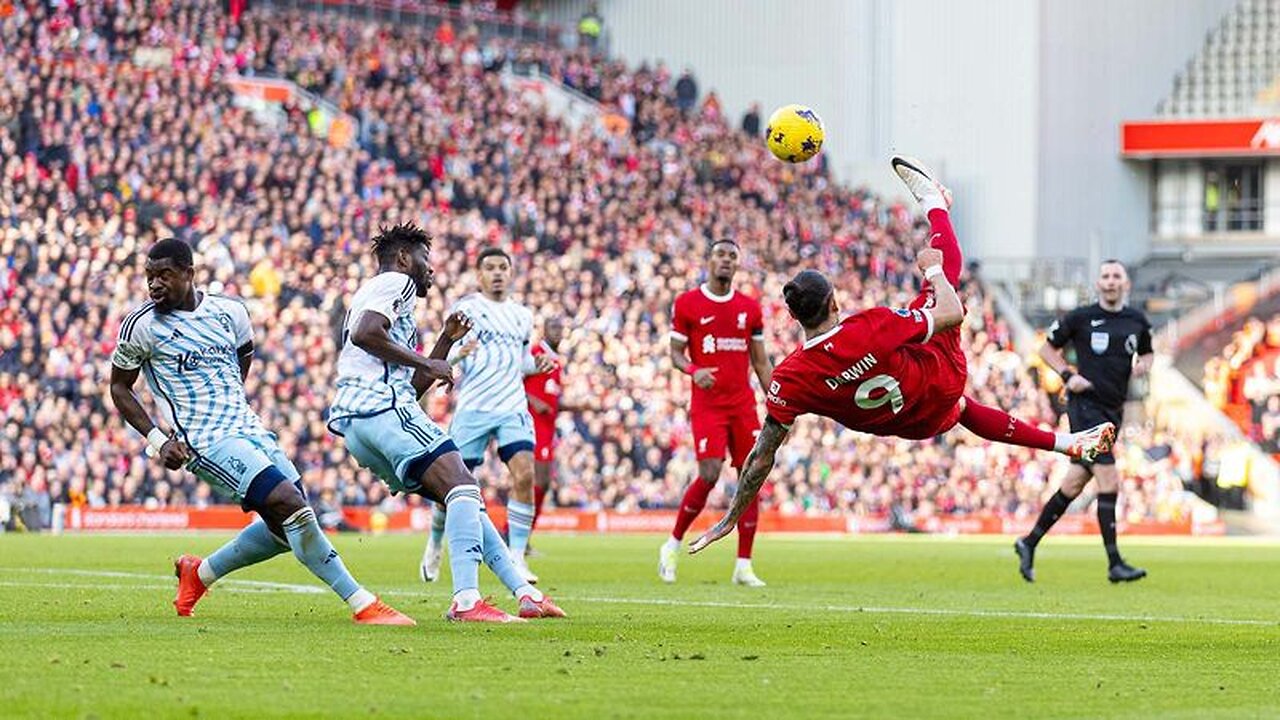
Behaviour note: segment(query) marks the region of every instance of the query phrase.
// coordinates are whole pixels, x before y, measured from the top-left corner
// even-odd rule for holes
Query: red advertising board
[[[1280,154],[1280,118],[1254,118],[1230,120],[1170,120],[1125,122],[1121,128],[1121,156],[1133,158],[1241,156],[1263,156]]]
[[[253,517],[230,505],[198,509],[150,509],[128,506],[113,508],[74,508],[67,510],[64,526],[67,531],[136,531],[236,530],[247,524]],[[652,511],[630,512],[554,510],[539,515],[538,532],[620,533],[669,533],[675,518],[674,511]],[[893,530],[887,516],[795,516],[767,510],[760,515],[760,531],[764,532],[864,534],[887,533]],[[917,530],[938,534],[1023,534],[1029,530],[1035,518],[985,514],[965,516],[935,516],[919,520]],[[362,531],[398,531],[423,532],[430,528],[431,512],[425,507],[390,513],[362,507],[344,509],[346,523]],[[1225,527],[1221,521],[1202,523],[1188,521],[1119,523],[1120,533],[1134,535],[1224,535]],[[1097,534],[1097,523],[1092,516],[1066,515],[1054,528],[1055,534]],[[692,526],[697,534],[718,520],[719,512],[708,512]],[[505,508],[492,504],[487,512],[499,527],[505,522]]]

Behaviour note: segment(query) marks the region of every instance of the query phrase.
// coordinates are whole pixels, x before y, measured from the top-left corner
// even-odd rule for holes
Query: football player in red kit
[[[924,276],[926,288],[907,309],[873,308],[840,321],[833,289],[826,277],[812,269],[800,272],[783,289],[790,315],[803,327],[805,342],[775,368],[766,397],[767,419],[741,473],[738,494],[725,517],[690,547],[694,553],[729,533],[737,519],[746,513],[773,465],[776,453],[797,416],[810,412],[834,419],[850,429],[880,435],[925,440],[960,424],[987,440],[1052,451],[1087,460],[1109,451],[1115,438],[1115,426],[1108,422],[1078,433],[1055,433],[1041,429],[964,396],[967,374],[966,358],[960,343],[964,309],[955,290],[964,261],[949,219],[950,195],[918,161],[894,156],[892,167],[927,212],[931,230],[931,247],[920,251],[917,263]]]
[[[577,412],[585,408],[562,404],[562,363],[558,353],[564,332],[564,321],[561,317],[551,316],[544,321],[543,340],[530,351],[534,356],[547,355],[556,362],[549,371],[526,376],[524,381],[530,413],[533,419],[535,440],[534,455],[534,490],[535,498],[533,524],[535,528],[545,498],[551,486],[556,440],[556,421],[560,411]]]
[[[707,259],[707,282],[678,296],[674,304],[670,346],[672,362],[677,369],[691,376],[693,382],[690,415],[699,473],[683,496],[671,537],[660,548],[659,577],[668,584],[676,581],[676,559],[685,532],[706,504],[707,498],[719,478],[726,450],[734,467],[741,468],[760,428],[755,396],[750,384],[750,373],[753,369],[762,387],[767,389],[772,368],[764,347],[762,310],[759,302],[735,291],[731,285],[739,264],[739,248],[731,239],[712,242]],[[766,585],[754,573],[751,560],[758,515],[758,502],[753,498],[736,522],[739,535],[738,556],[732,578],[733,583],[756,587]]]

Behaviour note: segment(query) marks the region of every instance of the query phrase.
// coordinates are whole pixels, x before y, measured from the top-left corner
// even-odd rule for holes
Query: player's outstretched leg
[[[481,513],[480,520],[482,528],[484,547],[484,562],[516,598],[520,607],[519,614],[520,618],[562,618],[568,616],[553,601],[528,582],[512,559],[510,550],[487,514]]]
[[[287,480],[277,467],[270,466],[257,475],[250,485],[246,497],[246,505],[258,512],[268,525],[278,525],[296,558],[349,605],[357,623],[383,625],[415,625],[414,621],[387,605],[355,581],[319,525],[314,512],[307,504],[305,497],[297,486]]]
[[[235,537],[206,558],[202,559],[193,555],[182,555],[175,563],[175,573],[178,578],[178,589],[174,603],[178,616],[191,616],[195,605],[218,579],[238,569],[259,563],[289,551],[289,546],[286,541],[272,532],[260,517],[245,528]]]
[[[763,587],[767,584],[754,573],[751,560],[759,515],[759,497],[757,496],[747,508],[739,519],[737,526],[738,538],[738,553],[732,580],[734,584],[752,587]]]
[[[1037,428],[998,409],[980,404],[971,398],[966,397],[961,399],[962,407],[959,423],[977,435],[991,441],[1061,453],[1088,462],[1111,449],[1115,439],[1115,426],[1108,422],[1078,433],[1057,433]]]
[[[719,475],[719,464],[716,464],[716,472],[713,474],[700,463],[698,476],[687,488],[681,500],[672,534],[660,548],[658,573],[661,580],[673,584],[676,580],[676,569],[681,543],[686,532],[703,509]]]
[[[432,503],[432,524],[428,543],[425,548],[420,566],[420,578],[425,582],[434,582],[439,578],[443,555],[443,542],[446,520],[446,513],[441,503]]]
[[[905,156],[895,155],[891,160],[891,167],[925,210],[931,226],[930,246],[943,252],[943,267],[945,276],[953,287],[958,287],[960,274],[963,267],[963,256],[949,218],[949,211],[952,201],[951,192],[937,180],[935,175],[918,160]]]

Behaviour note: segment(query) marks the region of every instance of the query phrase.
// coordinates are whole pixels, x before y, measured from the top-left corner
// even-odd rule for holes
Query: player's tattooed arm
[[[740,474],[739,485],[731,508],[721,520],[693,543],[690,547],[690,553],[696,553],[733,531],[739,518],[756,498],[763,484],[774,466],[776,452],[785,440],[789,432],[787,428],[769,416],[765,422],[749,455]]]

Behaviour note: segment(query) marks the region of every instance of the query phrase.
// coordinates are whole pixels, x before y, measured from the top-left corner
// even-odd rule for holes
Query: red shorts
[[[552,462],[554,458],[554,452],[556,441],[556,431],[554,418],[543,419],[541,415],[534,415],[534,433],[535,437],[534,458],[536,462]]]
[[[753,399],[751,403],[731,410],[715,409],[710,410],[702,409],[691,413],[691,422],[694,439],[696,456],[699,461],[707,459],[724,459],[727,449],[734,468],[741,468],[754,445],[760,426]]]
[[[967,359],[961,344],[961,330],[954,328],[935,335],[915,353],[927,368],[926,375],[929,379],[928,388],[904,389],[904,394],[921,399],[910,408],[910,413],[899,416],[893,428],[886,433],[913,440],[927,439],[946,432],[958,423],[960,415],[959,404],[967,386]]]

